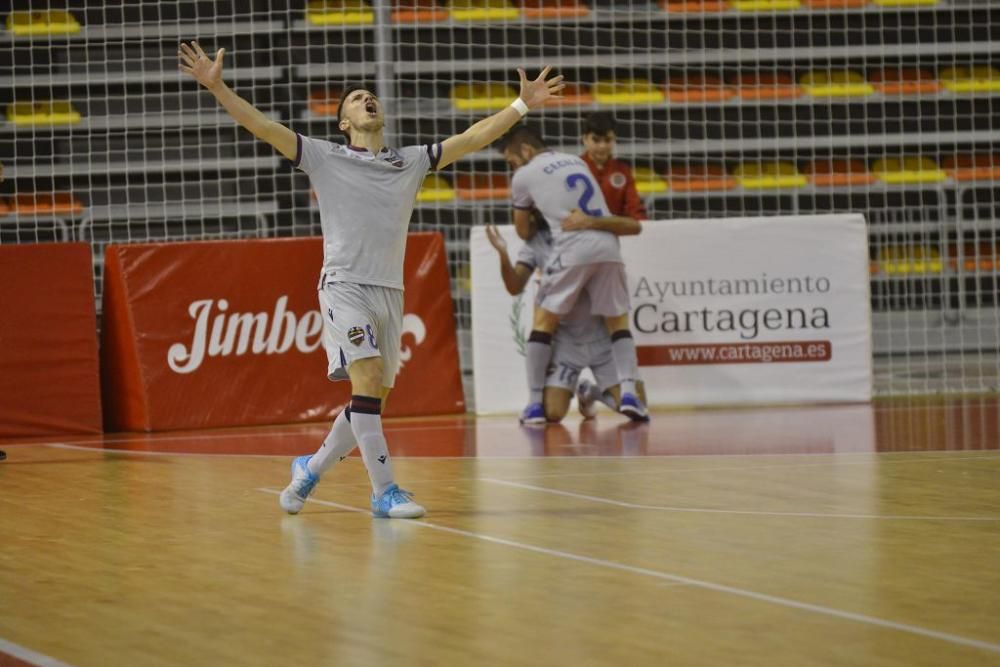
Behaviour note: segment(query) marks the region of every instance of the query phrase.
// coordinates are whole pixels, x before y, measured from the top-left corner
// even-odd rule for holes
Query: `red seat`
[[[736,179],[727,174],[724,167],[720,164],[696,164],[694,165],[676,165],[669,168],[664,174],[671,190],[678,192],[689,192],[719,190],[728,190],[736,187]]]
[[[982,154],[971,155],[963,154],[946,158],[942,165],[948,175],[955,180],[964,181],[1000,180],[1000,155]]]
[[[863,161],[859,160],[837,159],[822,159],[814,161],[807,165],[803,171],[814,185],[818,187],[839,187],[851,185],[862,185],[874,183],[878,178],[874,175],[869,173]]]
[[[31,215],[61,213],[80,213],[84,209],[82,202],[69,193],[34,193],[32,194],[24,194],[16,196],[13,201],[13,208],[16,213],[24,215]]]
[[[506,199],[510,194],[508,177],[504,174],[497,173],[493,174],[459,174],[456,179],[456,189],[459,197],[467,200]]]

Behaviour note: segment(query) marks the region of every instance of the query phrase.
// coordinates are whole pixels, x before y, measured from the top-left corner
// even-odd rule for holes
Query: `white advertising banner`
[[[871,399],[872,371],[867,229],[862,215],[835,215],[713,219],[645,222],[641,235],[621,239],[631,301],[630,321],[650,406],[690,406],[861,401]],[[481,414],[519,411],[527,401],[523,353],[531,323],[536,280],[518,297],[511,297],[502,285],[498,257],[481,226],[471,232],[472,322],[474,378],[476,411]],[[499,228],[513,261],[521,244],[511,226]]]

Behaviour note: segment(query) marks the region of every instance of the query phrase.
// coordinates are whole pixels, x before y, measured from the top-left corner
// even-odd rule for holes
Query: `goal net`
[[[516,97],[516,69],[554,65],[572,83],[564,100],[531,118],[556,148],[581,153],[581,123],[592,111],[610,112],[617,123],[616,157],[631,165],[651,220],[861,211],[868,221],[877,392],[894,394],[997,390],[1000,373],[1000,239],[1000,165],[996,102],[1000,94],[1000,7],[988,0],[320,0],[277,0],[96,3],[73,0],[47,4],[15,0],[0,33],[0,158],[7,182],[0,186],[0,243],[82,240],[93,244],[99,299],[103,248],[110,242],[315,235],[321,228],[307,177],[240,128],[176,66],[179,41],[197,39],[209,53],[226,48],[226,79],[236,91],[272,117],[304,134],[340,140],[335,121],[339,88],[349,79],[374,87],[386,105],[388,142],[398,145],[444,139]],[[468,240],[470,225],[510,222],[506,166],[497,150],[487,149],[465,158],[424,185],[412,226],[445,234],[466,370],[470,318]]]

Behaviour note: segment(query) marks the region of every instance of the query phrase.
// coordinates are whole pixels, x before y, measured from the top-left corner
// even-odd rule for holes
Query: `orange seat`
[[[1000,180],[1000,155],[982,154],[969,155],[965,154],[950,157],[945,159],[942,165],[948,175],[954,179],[960,181]]]
[[[590,12],[589,7],[576,0],[518,0],[517,4],[521,7],[522,13],[526,18],[533,19],[566,18],[574,18],[587,16]]]
[[[720,190],[728,190],[736,187],[736,179],[727,174],[723,166],[719,164],[701,164],[689,165],[685,164],[671,166],[664,174],[671,190],[677,192],[690,192]]]
[[[0,216],[5,215],[11,212],[11,208],[4,199],[0,199]]]
[[[803,171],[811,183],[818,187],[838,187],[852,185],[862,185],[874,183],[877,179],[875,175],[869,173],[863,161],[859,160],[837,159],[819,159],[808,164]]]
[[[962,250],[962,268],[969,272],[990,272],[1000,270],[1000,248],[988,242],[978,244],[964,244]],[[948,262],[951,269],[956,270],[958,266],[957,247],[952,245],[949,249],[949,258]]]
[[[660,5],[663,10],[670,12],[720,12],[728,9],[728,4],[723,0],[660,0]]]
[[[595,101],[588,87],[580,85],[568,84],[562,92],[561,97],[551,98],[547,101],[547,106],[578,105],[592,104]]]
[[[667,101],[678,103],[689,103],[722,102],[734,96],[735,92],[732,88],[725,86],[719,77],[708,75],[691,75],[685,76],[671,77],[667,89]]]
[[[456,188],[459,198],[467,200],[504,199],[510,196],[509,179],[505,174],[497,173],[493,174],[461,174],[456,177]]]
[[[31,215],[61,213],[79,213],[83,211],[83,205],[81,201],[68,193],[30,193],[16,196],[13,201],[14,212],[24,215]]]
[[[309,98],[309,109],[314,114],[324,116],[336,116],[339,109],[339,99],[341,94],[341,90],[317,90],[310,93]]]
[[[772,99],[786,99],[800,96],[804,91],[795,83],[790,75],[778,73],[749,73],[730,78],[730,84],[735,85],[738,95],[743,99],[749,100]]]
[[[392,20],[399,23],[418,22],[430,22],[447,20],[449,13],[434,0],[396,0],[391,15]]]
[[[886,95],[934,94],[943,89],[941,85],[928,70],[916,68],[886,68],[871,73],[869,80],[877,90]]]

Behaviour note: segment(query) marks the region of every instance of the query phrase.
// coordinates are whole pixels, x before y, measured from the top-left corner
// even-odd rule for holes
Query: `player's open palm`
[[[564,77],[560,75],[551,78],[547,78],[552,68],[548,65],[535,80],[528,81],[525,70],[521,68],[517,69],[520,79],[520,97],[530,109],[541,107],[548,99],[561,96],[561,92],[565,87],[563,81]]]
[[[506,241],[504,240],[494,225],[486,225],[485,229],[487,237],[490,243],[499,253],[504,254],[506,253],[507,247]]]
[[[214,61],[208,57],[197,42],[193,42],[189,45],[182,42],[179,47],[180,69],[194,78],[203,86],[210,89],[222,80],[223,59],[225,52],[224,48],[218,50]]]

